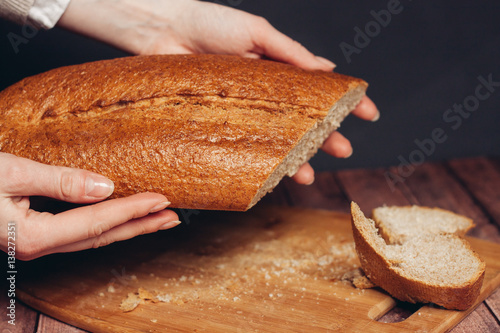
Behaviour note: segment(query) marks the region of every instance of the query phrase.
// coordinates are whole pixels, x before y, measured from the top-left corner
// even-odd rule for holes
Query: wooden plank
[[[491,218],[492,222],[500,227],[500,172],[497,166],[491,161],[483,157],[478,158],[454,160],[449,162],[449,166],[453,171],[463,182],[468,191],[473,195]]]
[[[368,216],[374,208],[384,205],[408,205],[410,201],[399,188],[391,188],[388,183],[385,176],[386,170],[382,169],[368,170],[359,169],[355,170],[347,170],[339,171],[336,175],[349,201],[356,201],[361,208]]]
[[[405,184],[411,191],[421,205],[443,208],[469,217],[476,223],[476,227],[472,230],[470,234],[476,237],[493,241],[500,242],[500,232],[490,223],[490,219],[486,216],[481,208],[476,204],[467,191],[450,173],[447,167],[442,164],[434,163],[426,163],[416,168],[414,173],[406,179]]]
[[[493,157],[489,157],[488,160],[494,165],[498,172],[500,172],[500,156],[491,156]]]
[[[468,333],[472,332],[479,333],[484,333],[499,332],[500,328],[497,322],[491,319],[491,314],[488,309],[483,303],[477,307],[475,311],[474,311],[456,326],[452,331],[454,333]]]
[[[500,320],[500,289],[497,289],[491,296],[487,298],[486,303],[490,310],[494,315],[497,319],[499,322]]]
[[[0,329],[3,328],[0,332],[13,333],[24,333],[35,332],[35,328],[37,323],[37,319],[38,313],[31,308],[16,300],[15,319],[15,326],[7,323],[10,318],[6,317],[7,313],[7,304],[4,300],[6,293],[2,293],[2,303],[0,313],[1,318],[2,316],[2,324],[0,325]]]
[[[40,314],[40,317],[38,326],[37,333],[83,333],[88,332],[69,325],[61,322],[43,314]]]

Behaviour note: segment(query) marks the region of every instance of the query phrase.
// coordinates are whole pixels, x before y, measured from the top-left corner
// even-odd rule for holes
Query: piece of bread
[[[373,210],[372,217],[380,233],[388,244],[402,244],[408,240],[423,233],[431,233],[435,234],[444,233],[455,234],[463,237],[474,225],[472,220],[464,216],[438,208],[421,207],[415,205],[411,206],[404,206],[400,207],[394,206],[389,207],[387,206],[379,207]]]
[[[395,298],[413,303],[420,302],[437,304],[449,309],[465,310],[473,305],[479,294],[484,277],[485,264],[471,248],[467,242],[459,236],[452,234],[425,232],[409,237],[401,244],[387,244],[378,232],[374,221],[366,217],[357,204],[353,202],[351,208],[353,234],[357,253],[360,260],[362,269],[371,281],[385,290]],[[412,217],[403,216],[399,223],[404,224],[415,221]]]
[[[147,191],[164,193],[171,202],[171,207],[231,210],[247,210],[275,186],[286,175],[293,175],[301,165],[313,156],[326,138],[359,102],[368,85],[362,80],[335,73],[303,70],[291,65],[270,61],[218,55],[160,55],[128,57],[60,68],[22,80],[0,93],[0,150],[48,164],[82,168],[103,174],[115,182],[114,197]]]

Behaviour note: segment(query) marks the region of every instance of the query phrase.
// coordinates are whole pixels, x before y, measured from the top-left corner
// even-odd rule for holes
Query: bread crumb
[[[102,292],[100,292],[99,295],[100,297],[104,297],[106,295]]]
[[[113,285],[109,285],[107,291],[110,293],[115,293],[116,290],[115,289]]]
[[[376,285],[371,282],[366,276],[361,268],[357,268],[355,269],[347,272],[342,276],[341,281],[346,282],[350,282],[355,287],[359,289],[368,289],[376,287]]]
[[[158,300],[165,303],[169,303],[172,299],[172,296],[169,294],[165,294],[163,295],[158,295],[156,296]]]
[[[157,323],[158,320],[156,319],[151,319],[150,321],[154,323]]]
[[[120,309],[124,312],[129,312],[135,309],[140,304],[141,300],[138,294],[136,293],[129,293],[127,297],[123,300],[122,301],[120,305]]]
[[[138,289],[138,295],[141,300],[149,300],[155,302],[157,301],[157,298],[149,291],[141,287],[141,288]]]

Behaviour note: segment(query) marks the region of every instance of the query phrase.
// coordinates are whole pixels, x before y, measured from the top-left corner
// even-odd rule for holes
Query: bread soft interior
[[[322,122],[318,122],[315,126],[305,133],[298,143],[269,176],[255,196],[248,208],[256,204],[260,199],[274,188],[281,180],[285,176],[293,176],[303,164],[307,162],[318,150],[329,135],[339,127],[341,122],[358,104],[365,93],[366,87],[362,86],[358,86],[347,93],[329,110],[328,114]]]
[[[445,233],[463,235],[473,226],[472,220],[451,212],[440,209],[415,206],[395,207],[389,207],[385,206],[377,208],[373,211],[373,217],[377,227],[381,228],[381,234],[388,243],[402,244],[409,239],[424,233],[430,233],[434,234]]]
[[[465,284],[475,277],[482,263],[473,254],[468,245],[461,239],[454,235],[449,234],[445,235],[441,234],[424,234],[407,240],[403,245],[386,245],[384,252],[388,260],[393,263],[392,268],[400,274],[415,280],[424,281],[428,284],[433,285],[459,286]]]

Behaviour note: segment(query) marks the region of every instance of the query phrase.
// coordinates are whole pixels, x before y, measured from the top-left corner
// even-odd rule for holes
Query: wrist
[[[122,0],[118,1],[108,0],[95,1],[77,0],[72,0],[66,11],[58,22],[58,26],[101,41],[133,54],[147,53],[148,48],[160,30],[165,35],[169,35],[167,30],[175,30],[176,18],[189,8],[189,6],[197,1],[191,0],[165,0],[161,1],[145,0]]]

